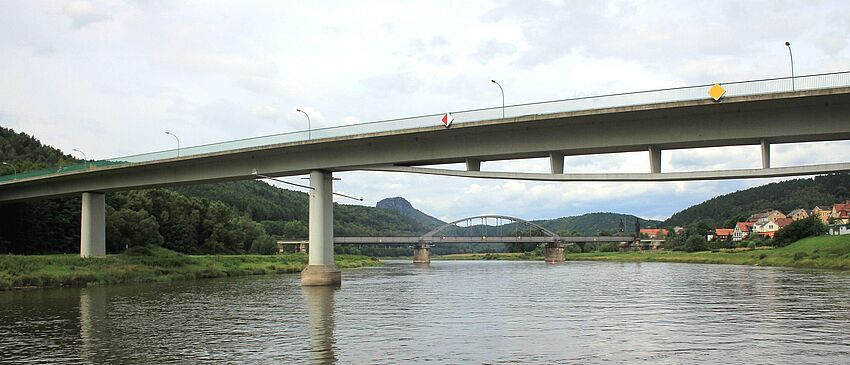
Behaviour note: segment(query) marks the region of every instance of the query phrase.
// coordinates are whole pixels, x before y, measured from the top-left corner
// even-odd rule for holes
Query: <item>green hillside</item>
[[[376,204],[377,208],[385,209],[398,212],[405,216],[409,217],[429,230],[440,226],[446,223],[415,208],[405,199],[401,197],[394,197],[392,198],[387,198],[380,201]]]
[[[768,209],[776,209],[786,213],[797,208],[811,209],[816,205],[830,205],[848,198],[850,189],[850,174],[843,173],[818,176],[813,178],[796,179],[782,182],[773,183],[723,195],[693,206],[672,215],[663,225],[668,226],[684,226],[701,221],[712,227],[732,227],[735,221],[745,220],[751,214]]]
[[[548,229],[560,234],[565,235],[577,234],[582,235],[596,235],[607,232],[607,233],[614,234],[618,232],[620,222],[623,221],[625,233],[634,233],[634,225],[635,219],[639,219],[641,228],[654,228],[658,227],[663,223],[660,221],[643,219],[632,215],[606,212],[598,212],[575,216],[565,217],[548,220],[539,220],[534,222]]]
[[[107,194],[107,252],[119,252],[128,247],[145,243],[154,243],[179,252],[194,254],[205,253],[220,254],[224,253],[271,252],[274,248],[274,237],[301,239],[307,238],[307,197],[306,193],[284,190],[259,181],[242,181],[212,184],[121,192]],[[79,251],[80,198],[75,196],[18,203],[3,204],[0,210],[0,253],[70,253]],[[400,213],[378,208],[334,204],[336,235],[412,235],[427,231],[426,227]],[[12,165],[0,165],[0,174],[13,174],[12,166],[21,172],[79,162],[55,148],[44,145],[34,137],[0,126],[0,160]]]

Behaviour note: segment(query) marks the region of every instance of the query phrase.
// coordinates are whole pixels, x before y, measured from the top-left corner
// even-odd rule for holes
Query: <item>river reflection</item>
[[[334,305],[334,292],[338,289],[335,287],[313,286],[306,286],[301,288],[307,310],[308,316],[310,343],[310,359],[317,364],[330,364],[335,363],[336,359],[333,348],[334,344],[334,317],[333,313]]]
[[[0,292],[0,363],[109,363],[132,364],[232,363],[396,364],[403,363],[683,363],[846,364],[850,354],[850,279],[848,273],[759,267],[649,263],[608,263],[574,262],[550,266],[541,262],[436,262],[425,266],[393,261],[380,268],[345,270],[342,288],[300,287],[299,275],[277,275],[138,285]]]

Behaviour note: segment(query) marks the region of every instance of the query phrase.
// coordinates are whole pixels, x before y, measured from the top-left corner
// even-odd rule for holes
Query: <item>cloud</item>
[[[510,43],[493,40],[489,40],[481,45],[472,55],[476,59],[481,63],[487,63],[500,56],[511,55],[515,54],[517,51],[517,47]]]
[[[111,19],[111,16],[101,9],[100,9],[89,1],[81,0],[75,0],[70,2],[65,6],[64,11],[72,20],[72,24],[74,28],[79,29],[91,24]]]

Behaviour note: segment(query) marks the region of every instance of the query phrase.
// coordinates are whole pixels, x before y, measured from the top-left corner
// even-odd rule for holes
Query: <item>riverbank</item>
[[[737,251],[699,252],[691,253],[676,251],[617,252],[571,253],[565,255],[568,261],[604,261],[627,262],[659,262],[748,265],[759,266],[773,266],[845,270],[850,270],[850,236],[823,236],[807,238],[781,248],[759,250]],[[542,260],[543,256],[537,255],[514,253],[500,253],[496,254],[462,254],[433,257],[432,260]]]
[[[128,254],[109,255],[103,258],[81,258],[76,255],[0,255],[0,290],[30,287],[45,287],[76,286],[167,281],[234,276],[300,272],[307,264],[307,254],[255,255],[218,255],[196,256],[185,255],[159,247],[151,247],[133,250]],[[335,255],[336,265],[341,268],[353,268],[382,265],[381,261],[370,257],[354,255]]]

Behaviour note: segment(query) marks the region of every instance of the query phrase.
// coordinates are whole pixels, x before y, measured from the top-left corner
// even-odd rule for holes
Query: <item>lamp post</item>
[[[793,54],[790,46],[790,42],[785,41],[785,44],[789,51],[790,60],[791,68],[792,91],[795,91],[794,68],[793,58]]]
[[[84,163],[86,170],[88,167],[88,159],[85,153],[82,151],[78,149],[74,148],[73,151],[77,152],[83,155],[84,159]]]
[[[2,162],[2,165],[7,166],[11,166],[13,169],[13,180],[17,179],[16,178],[17,173],[16,168],[13,164],[9,164],[8,162]]]
[[[495,84],[499,87],[502,95],[502,108],[503,120],[505,117],[505,100],[504,91],[502,87],[497,81],[493,80],[490,81]]]
[[[311,138],[311,119],[309,115],[304,111],[299,108],[297,108],[296,111],[302,113],[307,117],[308,121],[308,140],[312,139]]]
[[[178,136],[170,132],[166,131],[165,134],[173,136],[176,139],[177,143],[177,156],[179,159],[180,155],[180,141]]]

